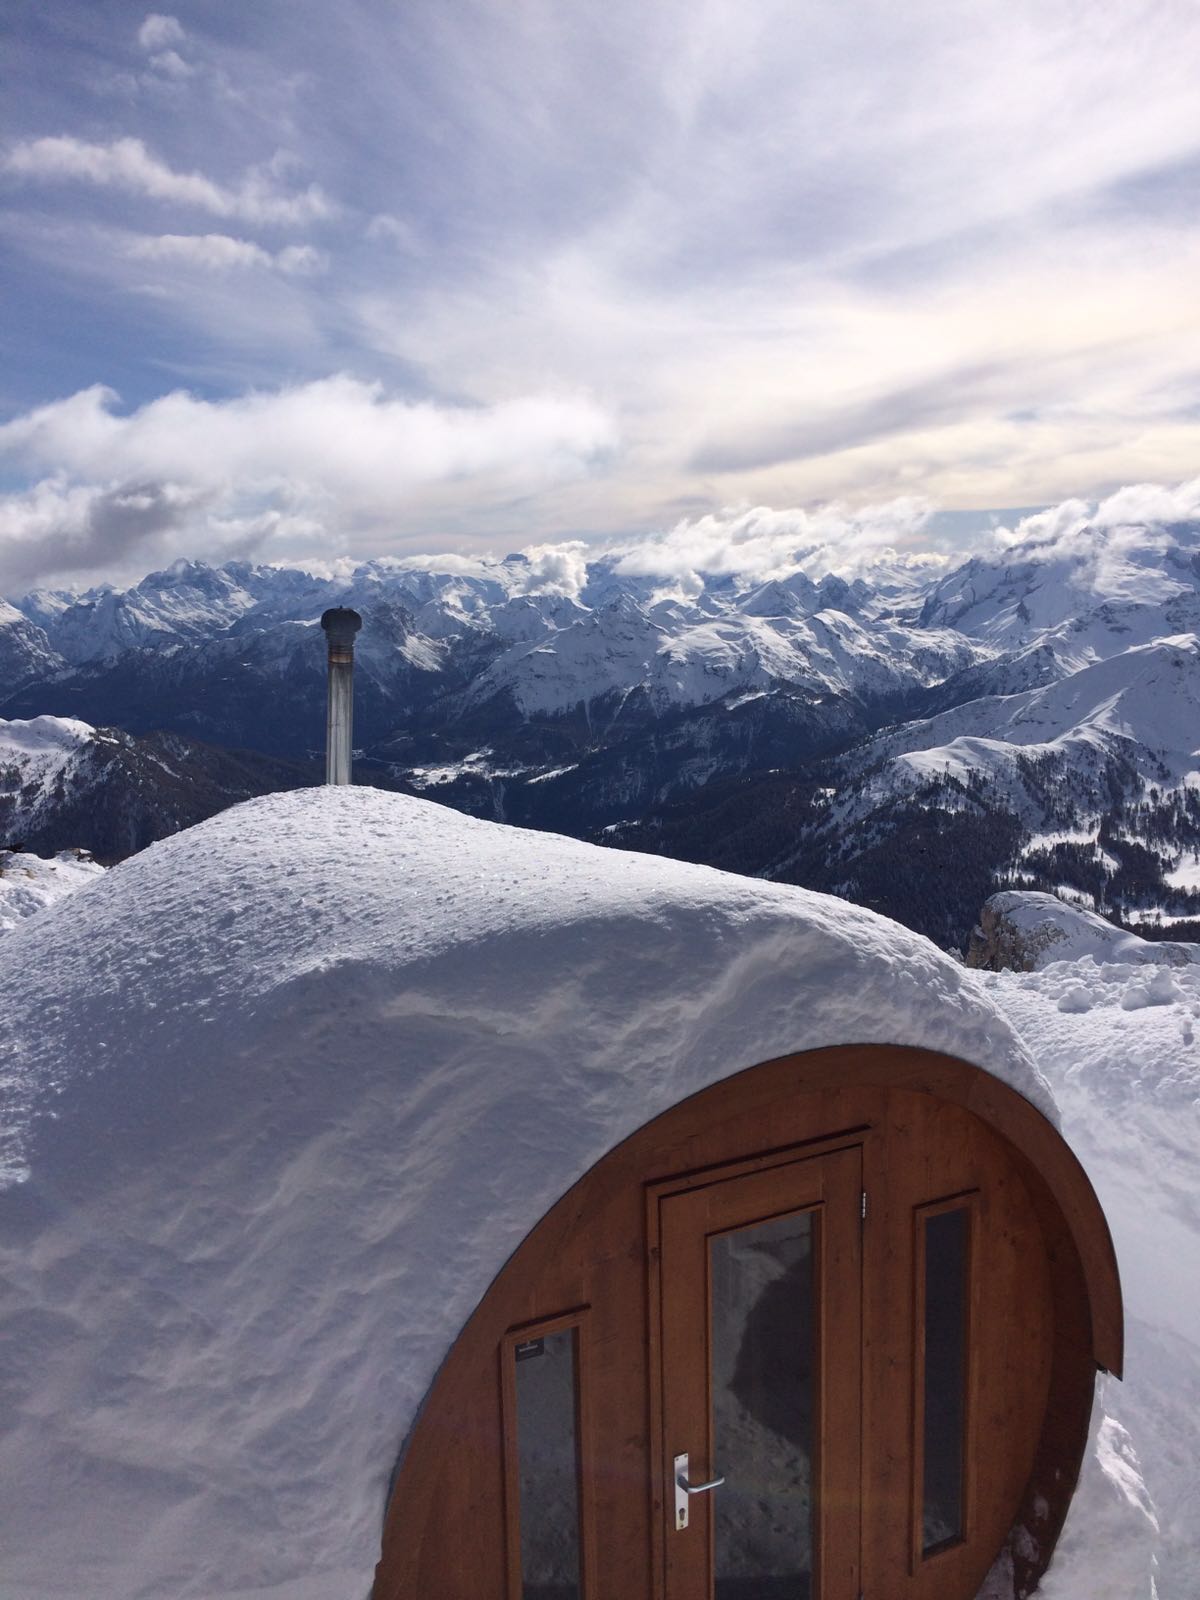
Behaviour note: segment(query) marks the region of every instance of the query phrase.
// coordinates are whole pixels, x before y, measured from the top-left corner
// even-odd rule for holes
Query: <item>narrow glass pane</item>
[[[714,1491],[714,1600],[809,1600],[813,1565],[813,1500],[812,1445],[814,1377],[813,1216],[808,1212],[780,1218],[710,1240],[714,1473],[726,1475],[726,1483]]]
[[[519,1478],[519,1513],[523,1600],[580,1600],[578,1476],[578,1454],[576,1432],[575,1332],[572,1328],[521,1343],[515,1349]]]
[[[965,1406],[967,1209],[962,1208],[929,1216],[924,1223],[925,1280],[923,1553],[930,1553],[963,1538],[963,1461]]]

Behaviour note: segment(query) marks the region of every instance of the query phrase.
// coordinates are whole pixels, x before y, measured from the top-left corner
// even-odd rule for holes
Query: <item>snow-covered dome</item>
[[[551,1204],[621,1139],[691,1093],[756,1062],[825,1045],[879,1042],[927,1047],[975,1062],[1051,1112],[1048,1090],[1011,1029],[968,972],[919,937],[867,911],[806,891],[467,819],[433,804],[367,788],[281,793],[248,803],[150,848],[0,942],[0,1074],[10,1105],[0,1217],[0,1367],[9,1389],[0,1446],[6,1591],[33,1600],[85,1588],[90,1600],[162,1596],[363,1597],[371,1586],[388,1484],[400,1444],[447,1349],[498,1270]]]

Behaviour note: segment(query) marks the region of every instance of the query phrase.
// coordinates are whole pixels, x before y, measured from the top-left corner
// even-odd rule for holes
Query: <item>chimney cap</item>
[[[352,609],[341,607],[334,607],[326,610],[321,616],[321,626],[326,633],[329,645],[353,645],[354,637],[362,626],[361,616]]]

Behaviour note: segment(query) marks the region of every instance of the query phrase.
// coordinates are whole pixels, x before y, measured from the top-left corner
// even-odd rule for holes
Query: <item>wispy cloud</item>
[[[289,245],[274,253],[250,241],[226,235],[209,233],[201,235],[171,234],[132,237],[126,244],[126,252],[132,259],[166,263],[214,272],[238,271],[250,268],[276,270],[289,275],[309,276],[327,271],[328,257],[310,245]]]
[[[2,169],[17,178],[47,182],[76,181],[104,188],[113,188],[161,202],[200,209],[217,216],[265,224],[303,224],[326,219],[334,213],[332,204],[316,183],[291,194],[280,189],[277,169],[270,164],[249,170],[234,188],[223,185],[198,172],[180,172],[153,155],[139,138],[126,137],[96,144],[66,134],[17,142],[4,157]]]
[[[153,52],[171,48],[184,42],[187,34],[176,16],[154,13],[148,13],[138,31],[137,40],[142,49],[148,52]]]

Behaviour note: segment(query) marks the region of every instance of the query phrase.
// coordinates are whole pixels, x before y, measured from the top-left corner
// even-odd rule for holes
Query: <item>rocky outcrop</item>
[[[1001,903],[1013,899],[1015,895],[1002,893],[991,897],[982,908],[979,922],[971,931],[964,963],[969,967],[993,971],[1007,970],[1032,971],[1046,962],[1040,959],[1057,943],[1066,942],[1066,932],[1049,920],[1023,928],[1007,914],[1011,908]],[[1038,899],[1050,899],[1054,897],[1038,895]]]
[[[965,957],[966,966],[993,971],[1034,971],[1061,960],[1079,960],[1090,956],[1096,963],[1148,964],[1178,968],[1200,963],[1200,944],[1143,939],[1087,910],[1046,893],[1009,890],[991,896],[982,908],[978,925],[972,930]]]

